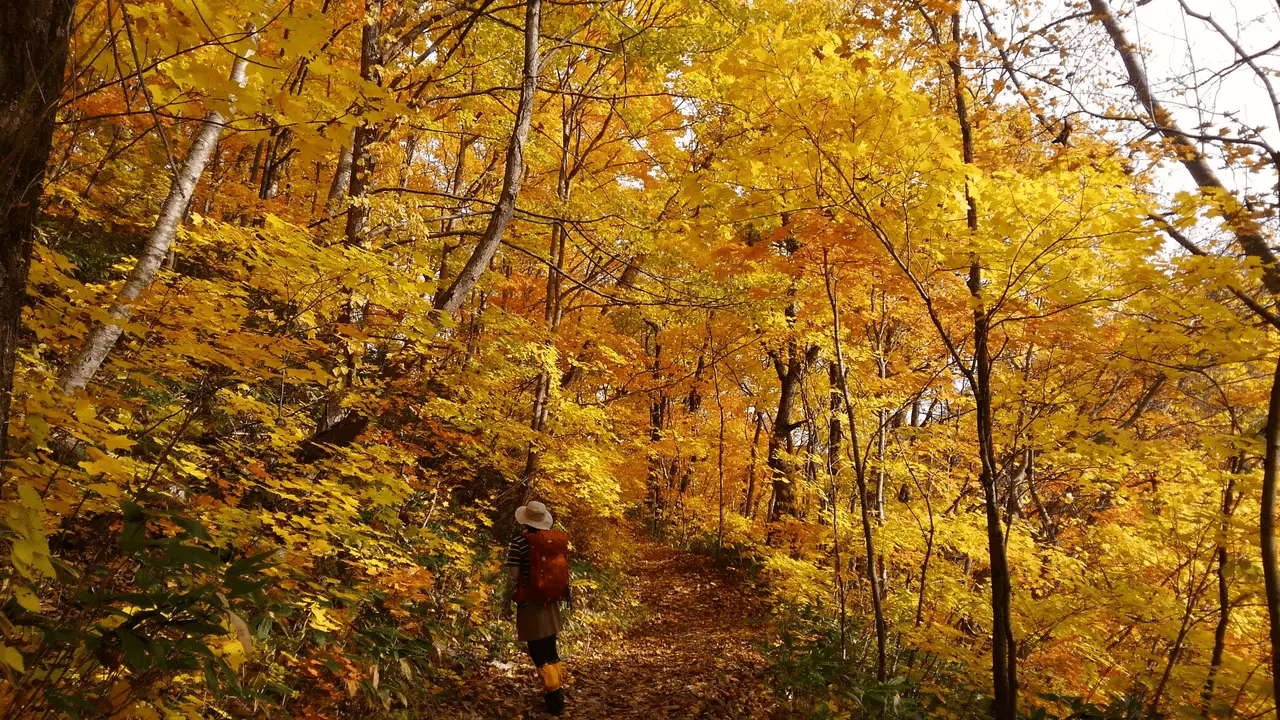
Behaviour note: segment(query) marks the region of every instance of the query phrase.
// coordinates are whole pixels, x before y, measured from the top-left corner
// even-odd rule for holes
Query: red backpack
[[[564,531],[547,531],[524,533],[529,545],[530,572],[527,582],[522,578],[517,590],[516,602],[540,601],[543,607],[563,598],[566,594],[569,582],[568,537]]]

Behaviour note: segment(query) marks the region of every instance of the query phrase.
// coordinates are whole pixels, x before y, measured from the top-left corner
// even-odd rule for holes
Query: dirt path
[[[577,720],[761,718],[769,717],[774,705],[759,677],[766,660],[751,645],[761,634],[748,618],[762,616],[762,603],[734,573],[716,569],[708,558],[646,542],[635,570],[636,591],[646,610],[625,636],[576,654],[564,653],[570,676],[565,717]],[[441,717],[471,720],[541,720],[546,717],[531,664],[525,658],[508,668],[491,667],[468,679],[465,696],[441,710]]]

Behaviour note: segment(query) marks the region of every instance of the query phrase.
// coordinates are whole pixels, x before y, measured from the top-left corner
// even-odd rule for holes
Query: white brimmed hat
[[[534,501],[517,509],[515,513],[516,519],[519,523],[543,530],[550,529],[554,523],[554,519],[543,503]]]

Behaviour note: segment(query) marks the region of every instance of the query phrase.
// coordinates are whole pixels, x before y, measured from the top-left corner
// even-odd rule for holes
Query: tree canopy
[[[4,247],[0,390],[8,389],[0,599],[0,717],[423,717],[450,682],[511,649],[497,612],[513,509],[533,497],[546,501],[573,538],[585,638],[610,633],[627,617],[634,531],[747,568],[771,600],[761,641],[788,648],[774,688],[793,717],[1273,717],[1280,674],[1280,575],[1274,533],[1280,453],[1280,272],[1275,255],[1280,170],[1279,5],[1175,2],[1034,4],[1031,0],[473,1],[337,0],[58,0],[46,14],[0,11],[0,40],[45,54],[0,58],[0,207]],[[1159,70],[1143,19],[1171,11],[1227,49],[1222,64]],[[1213,90],[1236,75],[1254,90],[1241,109]]]

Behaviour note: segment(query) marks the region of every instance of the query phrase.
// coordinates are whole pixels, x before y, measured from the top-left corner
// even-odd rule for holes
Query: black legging
[[[556,663],[560,661],[557,650],[556,644],[557,636],[554,634],[548,637],[537,640],[527,642],[527,652],[537,668],[549,663]]]

